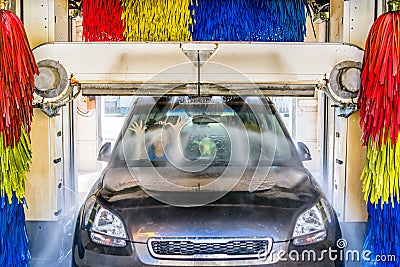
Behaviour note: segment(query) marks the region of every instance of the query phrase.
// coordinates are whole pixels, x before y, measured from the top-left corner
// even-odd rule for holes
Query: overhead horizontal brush
[[[110,1],[100,0],[84,0],[83,5],[83,17],[84,37],[85,41],[216,41],[255,41],[294,42],[303,41],[306,33],[306,17],[311,15],[308,0],[223,0],[219,1],[205,0],[185,0],[181,1],[167,0],[155,0],[151,1],[139,0],[114,0]],[[121,27],[123,27],[123,38],[121,32]]]

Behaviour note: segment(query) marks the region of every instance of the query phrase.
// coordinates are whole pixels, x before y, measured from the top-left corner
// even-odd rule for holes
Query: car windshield
[[[224,97],[220,96],[206,97],[170,96],[172,97],[140,97],[133,103],[115,150],[113,156],[111,164],[118,165],[127,163],[129,167],[144,166],[149,163],[160,167],[174,165],[192,166],[199,165],[216,166],[237,165],[255,166],[260,165],[297,166],[301,165],[293,145],[272,104],[262,97]]]

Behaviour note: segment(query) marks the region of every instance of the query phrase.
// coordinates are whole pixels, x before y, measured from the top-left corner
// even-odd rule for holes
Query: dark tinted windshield
[[[176,165],[190,165],[225,166],[229,164],[256,166],[257,165],[301,166],[294,147],[282,126],[273,107],[264,99],[256,97],[248,97],[244,99],[237,97],[181,97],[139,97],[132,107],[121,135],[122,139],[118,142],[111,164],[120,165],[127,162],[130,167],[151,163],[161,167],[169,164]]]

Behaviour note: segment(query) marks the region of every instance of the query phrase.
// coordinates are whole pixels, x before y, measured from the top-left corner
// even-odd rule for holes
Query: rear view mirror
[[[297,144],[297,148],[298,154],[300,158],[301,161],[308,161],[312,160],[310,151],[306,144],[305,144],[302,142],[298,142]]]
[[[109,162],[111,158],[111,151],[112,153],[111,146],[111,142],[107,142],[102,145],[98,154],[98,156],[97,160],[100,161]]]
[[[194,124],[204,124],[215,123],[219,123],[220,119],[220,116],[216,115],[195,115],[194,117],[193,115],[192,122]]]

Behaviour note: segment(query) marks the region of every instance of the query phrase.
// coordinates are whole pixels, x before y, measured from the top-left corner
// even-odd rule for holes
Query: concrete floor
[[[48,221],[44,222],[38,221],[27,221],[26,225],[30,241],[29,245],[32,258],[31,262],[31,267],[71,267],[71,251],[73,240],[73,230],[75,223],[75,215],[73,215],[70,221],[65,222],[66,216],[61,221]]]
[[[101,170],[97,172],[82,172],[78,174],[78,192],[77,199],[78,203],[75,211],[72,211],[66,215],[58,222],[27,222],[27,228],[30,239],[30,249],[32,257],[31,263],[31,267],[70,267],[71,263],[72,234],[74,229],[76,217],[78,210],[85,200],[88,193],[101,174]],[[64,228],[65,224],[69,224],[71,227]],[[52,233],[49,238],[48,232]],[[50,238],[53,242],[48,242]]]
[[[77,199],[78,203],[74,209],[68,212],[58,221],[28,221],[26,222],[28,234],[30,241],[30,251],[32,256],[31,267],[71,267],[71,251],[73,239],[73,234],[78,210],[86,198],[89,191],[100,175],[101,171],[97,172],[83,173],[78,174],[78,192]]]

